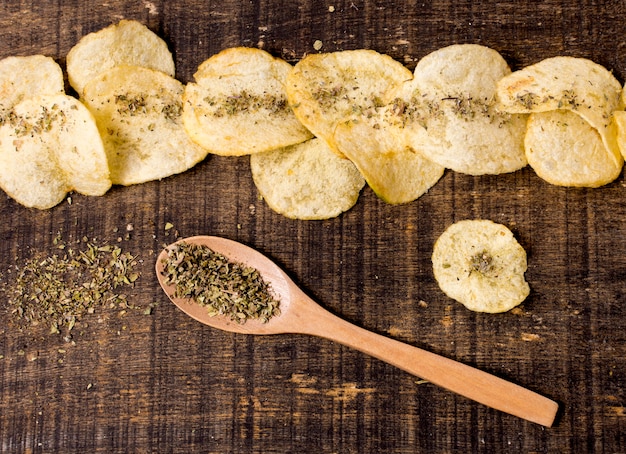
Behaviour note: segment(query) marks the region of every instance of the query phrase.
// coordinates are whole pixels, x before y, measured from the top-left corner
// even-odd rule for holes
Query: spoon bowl
[[[259,252],[243,244],[220,237],[208,236],[197,236],[180,240],[164,249],[157,258],[156,269],[157,277],[163,289],[173,303],[184,312],[196,320],[214,328],[237,333],[266,335],[286,333],[315,335],[345,345],[377,358],[434,384],[493,408],[548,427],[552,425],[559,409],[556,402],[520,386],[461,363],[427,351],[366,330],[350,323],[324,309],[310,298],[271,260]],[[272,317],[265,323],[252,319],[242,323],[231,320],[229,316],[210,315],[207,308],[187,298],[174,298],[174,287],[165,283],[164,266],[169,249],[182,242],[206,246],[235,263],[239,263],[256,268],[279,301],[280,314]]]
[[[240,243],[220,237],[208,236],[196,236],[177,241],[162,251],[157,260],[156,266],[157,276],[162,287],[173,303],[188,315],[200,322],[215,328],[231,332],[247,334],[278,334],[290,332],[291,328],[286,322],[289,318],[291,304],[289,278],[275,263],[259,252]],[[231,262],[245,264],[258,270],[265,281],[271,284],[271,291],[280,301],[280,315],[272,317],[265,323],[255,319],[250,319],[243,323],[239,323],[227,316],[211,316],[205,307],[188,298],[173,298],[174,286],[166,283],[164,279],[164,263],[167,259],[168,250],[180,243],[191,243],[206,246],[212,250],[227,257]]]

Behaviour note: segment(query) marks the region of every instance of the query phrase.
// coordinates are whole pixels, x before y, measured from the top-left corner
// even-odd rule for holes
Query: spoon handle
[[[393,365],[418,377],[487,406],[544,426],[550,427],[553,423],[559,407],[556,402],[518,385],[467,365],[369,331],[354,325],[328,312],[303,293],[299,293],[299,301],[302,305],[294,313],[298,312],[297,332],[325,338],[355,349]]]

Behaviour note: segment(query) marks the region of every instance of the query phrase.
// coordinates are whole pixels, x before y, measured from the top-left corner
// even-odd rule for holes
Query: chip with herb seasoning
[[[411,78],[411,71],[389,56],[371,50],[361,49],[308,55],[297,63],[287,77],[286,86],[287,95],[297,117],[316,136],[325,140],[338,155],[344,155],[334,141],[335,128],[340,123],[366,119],[387,103],[389,94],[399,84]]]
[[[323,140],[315,138],[305,142],[281,149],[251,155],[250,162],[254,183],[270,208],[280,214],[293,219],[317,220],[335,217],[354,206],[365,183],[363,177],[351,161],[341,158],[334,154]]]
[[[159,179],[188,170],[206,157],[207,153],[203,148],[191,141],[182,124],[182,98],[184,87],[179,81],[159,71],[137,66],[118,66],[99,75],[85,86],[83,100],[95,117],[101,134],[107,156],[113,184],[128,185]]]
[[[488,47],[472,44],[463,44],[444,47],[423,57],[416,66],[413,79],[405,83],[398,91],[395,102],[397,115],[403,119],[409,132],[409,142],[412,148],[440,165],[458,172],[473,175],[498,174],[516,171],[526,166],[523,142],[527,115],[511,114],[499,109],[496,100],[496,82],[512,71],[498,52]]]
[[[407,144],[402,130],[387,122],[384,114],[377,114],[363,121],[339,123],[336,128],[333,137],[334,142],[343,155],[352,161],[365,178],[370,188],[385,202],[391,204],[399,204],[408,203],[418,198],[428,191],[443,175],[445,169],[416,152]]]
[[[612,113],[620,108],[621,85],[614,75],[606,68],[588,59],[575,57],[559,56],[548,58],[514,72],[498,81],[497,93],[499,101],[507,112],[524,113],[544,112],[558,110],[569,110],[580,116],[601,133],[609,126]]]
[[[76,99],[64,94],[57,94],[29,98],[16,105],[6,116],[0,127],[0,187],[11,197],[23,205],[40,209],[51,208],[63,200],[67,193],[73,190],[86,195],[99,196],[107,192],[111,185],[107,161],[100,135],[93,117],[86,107]]]
[[[160,71],[173,77],[175,73],[175,69],[173,57],[166,44],[161,38],[141,23],[131,20],[122,20],[117,23],[95,32],[83,36],[70,50],[66,59],[68,76],[70,84],[78,94],[82,96],[85,85],[101,73],[120,65],[129,65],[145,67]]]
[[[380,198],[388,203],[397,204],[413,201],[424,193],[441,178],[444,169],[410,148],[404,126],[396,114],[390,97],[403,82],[411,78],[411,72],[391,57],[369,50],[355,50],[313,55],[309,55],[295,65],[287,80],[287,93],[298,118],[321,139],[325,140],[338,156],[350,159],[359,170],[369,185]]]
[[[14,106],[25,99],[43,95],[64,94],[64,79],[61,67],[50,57],[39,55],[32,55],[28,56],[10,56],[0,60],[0,124]]]
[[[186,131],[195,142],[213,154],[229,156],[247,155],[276,149],[300,143],[311,138],[312,134],[297,119],[288,103],[284,86],[286,77],[292,68],[290,64],[259,49],[235,47],[223,51],[209,58],[200,65],[194,75],[195,82],[188,83],[185,89],[182,118]]]
[[[527,266],[527,257],[525,251],[507,227],[489,220],[463,220],[450,225],[436,241],[433,250],[432,259],[434,276],[443,292],[451,298],[461,303],[470,310],[479,312],[494,313],[505,312],[520,304],[529,295],[530,289],[524,277]]]
[[[540,174],[550,180],[562,181],[558,185],[598,187],[611,181],[619,175],[623,162],[616,138],[615,125],[612,120],[614,111],[623,110],[623,103],[621,99],[622,87],[613,74],[603,66],[584,58],[560,56],[546,59],[517,71],[501,79],[498,83],[498,98],[504,109],[514,113],[537,113],[556,112],[546,116],[536,117],[529,125],[526,142],[526,154],[533,168],[541,166]],[[595,130],[604,146],[604,153],[598,147],[594,135],[583,122]],[[566,169],[557,169],[556,161],[566,157],[568,162],[564,164]],[[557,113],[557,111],[570,112],[584,121],[578,121],[570,115]],[[567,178],[565,173],[572,171],[572,179]],[[563,117],[567,117],[572,120],[565,125]],[[538,157],[546,158],[547,162],[538,162]],[[529,156],[530,152],[535,154],[534,159]],[[545,172],[554,167],[554,172]],[[543,128],[533,132],[532,128]],[[543,148],[543,153],[536,152]],[[592,157],[594,162],[587,161]],[[538,143],[538,139],[546,142]]]

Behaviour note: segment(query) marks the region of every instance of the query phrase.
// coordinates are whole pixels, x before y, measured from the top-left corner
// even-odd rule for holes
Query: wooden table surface
[[[508,453],[626,453],[626,184],[623,176],[599,190],[562,188],[543,183],[529,168],[508,175],[475,177],[449,172],[424,196],[408,205],[387,206],[366,187],[354,209],[328,221],[292,221],[269,210],[251,180],[248,158],[211,157],[182,175],[131,187],[115,187],[101,198],[71,194],[71,200],[45,211],[24,208],[3,194],[0,198],[0,262],[3,286],[11,286],[11,272],[37,253],[54,254],[57,234],[70,243],[85,236],[116,244],[139,258],[140,279],[126,293],[133,304],[153,311],[101,308],[82,319],[69,336],[49,333],[43,326],[19,330],[6,300],[0,301],[0,453],[171,453]],[[178,79],[187,83],[203,60],[225,48],[236,46],[260,47],[293,63],[314,50],[314,41],[321,40],[323,51],[369,48],[386,53],[413,69],[417,60],[434,50],[453,43],[480,43],[500,51],[514,69],[556,55],[584,56],[608,67],[623,84],[626,74],[626,4],[621,1],[376,1],[237,1],[165,0],[86,2],[25,0],[0,3],[0,57],[41,53],[56,58],[63,67],[67,53],[80,37],[124,18],[141,21],[166,40],[175,56]],[[170,303],[159,288],[153,270],[156,253],[175,238],[200,234],[218,235],[248,243],[273,258],[322,305],[355,324],[491,372],[558,401],[562,409],[553,428],[546,428],[499,412],[450,393],[380,361],[322,339],[293,335],[257,337],[219,332],[191,320]],[[509,226],[528,253],[530,296],[516,311],[495,315],[473,313],[443,295],[433,277],[430,258],[434,241],[452,221],[484,217]]]

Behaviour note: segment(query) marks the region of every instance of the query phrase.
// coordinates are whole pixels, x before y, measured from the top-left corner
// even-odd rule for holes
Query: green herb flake
[[[483,252],[478,253],[471,257],[470,262],[471,270],[483,274],[490,272],[493,268],[493,256],[489,254],[486,250],[481,251]]]

